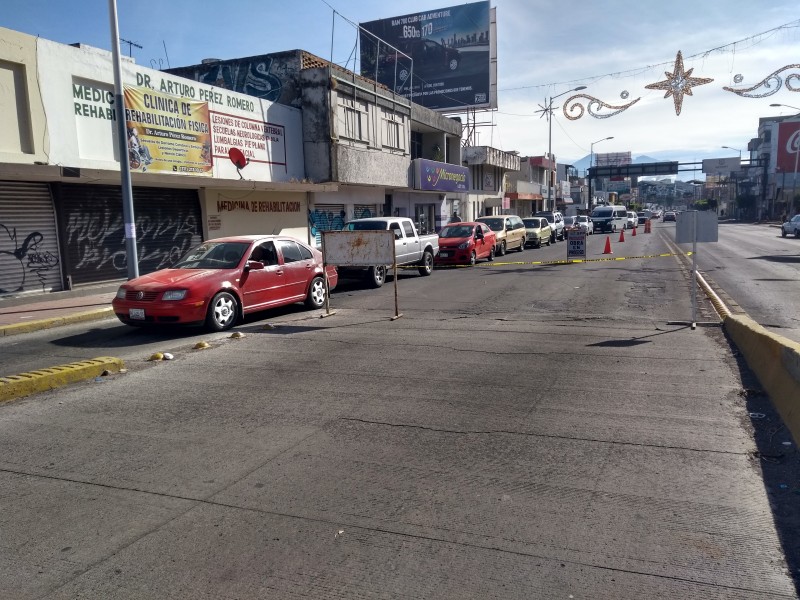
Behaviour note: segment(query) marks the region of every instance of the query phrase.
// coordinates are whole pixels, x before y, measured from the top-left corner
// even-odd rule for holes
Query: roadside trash
[[[156,352],[149,357],[148,361],[160,361],[164,359],[164,355],[160,352]]]
[[[752,419],[761,419],[765,418],[765,414],[761,413],[754,412],[750,412],[749,415]]]
[[[276,329],[276,326],[270,323],[268,323],[263,326],[263,329],[267,330],[271,330]]]
[[[127,373],[127,369],[123,368],[119,370],[118,373],[123,374]]]
[[[234,339],[240,339],[245,337],[245,334],[241,333],[243,332],[236,332],[232,333],[230,337]]]
[[[194,347],[194,349],[200,350],[209,348],[210,344],[209,343],[204,341],[199,341],[201,342],[196,343]]]
[[[337,538],[345,533],[343,529],[339,529],[341,530],[338,530],[334,537]]]
[[[174,356],[170,353],[163,353],[163,359],[166,360],[173,360],[174,358]]]
[[[99,377],[95,377],[94,381],[97,382],[103,382],[108,381],[101,376],[97,376]]]

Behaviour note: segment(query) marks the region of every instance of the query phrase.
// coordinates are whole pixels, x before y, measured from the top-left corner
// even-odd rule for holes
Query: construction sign
[[[577,228],[575,229],[569,229],[567,236],[567,259],[573,259],[577,258],[586,259],[586,231]]]

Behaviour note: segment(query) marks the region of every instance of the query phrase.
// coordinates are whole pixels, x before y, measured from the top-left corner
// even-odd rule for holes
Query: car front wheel
[[[325,300],[325,287],[323,277],[315,277],[310,284],[309,291],[305,303],[308,308],[313,309],[318,309],[323,307]]]
[[[506,253],[507,248],[506,246],[506,242],[502,241],[500,245],[498,254],[503,257]]]
[[[238,304],[234,296],[228,292],[219,292],[214,297],[209,305],[206,322],[206,327],[212,331],[224,331],[232,327],[237,320]]]

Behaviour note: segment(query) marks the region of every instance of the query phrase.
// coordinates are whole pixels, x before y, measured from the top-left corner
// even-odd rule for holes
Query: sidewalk
[[[113,283],[79,290],[56,292],[48,294],[0,298],[0,337],[26,333],[72,323],[108,318],[113,316],[111,304],[119,284]]]

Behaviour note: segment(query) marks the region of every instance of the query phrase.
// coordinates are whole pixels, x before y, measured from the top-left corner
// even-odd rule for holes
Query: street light
[[[730,149],[738,152],[739,154],[740,162],[741,160],[742,154],[742,150],[737,149],[729,146],[724,146],[724,145],[720,147],[726,149]]]
[[[793,177],[793,188],[792,195],[788,204],[787,209],[793,212],[794,208],[794,203],[796,195],[798,167],[798,158],[800,158],[800,132],[796,132],[796,134],[791,137],[787,143],[787,152],[795,154]],[[770,107],[785,107],[800,111],[800,109],[794,106],[777,103],[772,103]],[[795,117],[800,116],[800,112],[798,113]]]
[[[594,145],[603,141],[614,139],[614,136],[610,136],[605,138],[604,138],[591,143],[590,146],[590,170],[593,166],[593,147]],[[590,193],[587,199],[587,211],[591,212],[592,199],[591,196],[591,179],[589,185],[589,191]]]
[[[547,114],[548,116],[549,131],[548,138],[548,159],[553,167],[552,152],[552,124],[553,100],[568,93],[584,90],[588,86],[579,86],[554,96],[550,96],[547,107],[543,109],[542,114]],[[555,183],[550,169],[548,169],[548,206],[547,210],[554,210],[555,208],[552,201],[552,188],[551,183]]]

